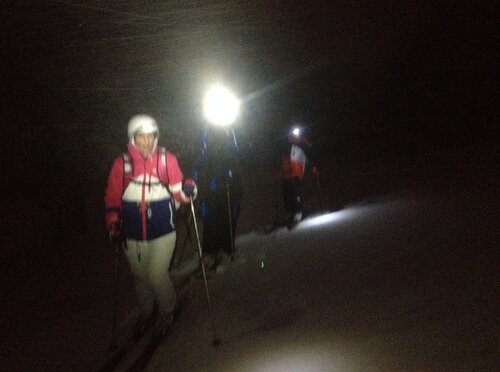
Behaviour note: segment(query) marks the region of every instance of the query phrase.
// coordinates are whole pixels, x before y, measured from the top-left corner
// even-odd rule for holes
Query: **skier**
[[[128,135],[129,141],[126,152],[114,160],[108,179],[105,195],[105,219],[106,227],[112,237],[118,239],[123,233],[126,243],[124,251],[136,284],[140,313],[136,327],[136,332],[143,332],[153,321],[154,305],[157,309],[153,331],[155,336],[162,337],[173,321],[174,310],[176,303],[176,294],[168,270],[175,246],[176,236],[174,221],[174,208],[178,208],[181,203],[188,203],[197,196],[197,186],[192,179],[184,179],[176,157],[164,148],[157,146],[159,135],[158,125],[153,117],[143,114],[132,116],[128,123]]]
[[[234,243],[235,233],[240,212],[240,204],[242,197],[242,191],[240,165],[240,157],[238,143],[234,129],[220,128],[204,130],[201,142],[201,157],[191,173],[193,177],[200,185],[200,189],[204,191],[200,195],[200,213],[203,223],[203,243],[204,261],[208,269],[214,271],[218,269],[223,270],[224,266],[234,254]]]
[[[303,208],[301,190],[306,168],[309,164],[311,160],[310,152],[312,145],[308,138],[304,135],[304,128],[300,127],[292,127],[287,134],[287,141],[283,149],[281,156],[281,168],[280,173],[282,181],[282,187],[284,208],[287,214],[287,227],[290,229],[303,219]],[[313,173],[317,172],[317,168],[315,165],[312,169]]]

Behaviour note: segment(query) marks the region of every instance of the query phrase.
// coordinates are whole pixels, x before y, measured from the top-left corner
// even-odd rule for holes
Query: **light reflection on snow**
[[[359,214],[360,209],[350,208],[348,209],[342,210],[330,213],[320,215],[308,218],[299,223],[296,228],[298,230],[321,226],[327,224],[341,221]]]
[[[240,353],[238,358],[232,359],[228,366],[226,360],[226,366],[230,370],[249,372],[265,371],[274,372],[288,371],[299,372],[336,371],[345,371],[349,367],[357,369],[356,356],[351,352],[346,351],[344,345],[333,340],[331,335],[323,335],[316,332],[306,334],[287,331],[281,333],[270,335],[258,344],[253,344],[251,353]]]

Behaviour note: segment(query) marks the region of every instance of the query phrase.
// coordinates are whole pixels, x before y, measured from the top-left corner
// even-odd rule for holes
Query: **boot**
[[[133,329],[133,337],[136,339],[140,338],[152,325],[153,323],[153,316],[152,314],[146,315],[140,314],[136,321],[134,326]]]
[[[166,315],[161,315],[159,314],[156,320],[153,331],[153,337],[156,339],[160,339],[164,337],[168,331],[174,320],[174,312],[172,312]]]

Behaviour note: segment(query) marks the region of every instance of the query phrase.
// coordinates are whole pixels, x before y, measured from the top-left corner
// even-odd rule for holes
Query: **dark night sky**
[[[59,135],[70,146],[92,148],[110,159],[125,143],[125,123],[136,112],[149,112],[159,119],[165,138],[175,150],[186,141],[193,144],[203,122],[199,112],[201,97],[208,82],[216,80],[225,82],[242,97],[246,97],[241,125],[253,143],[269,146],[291,120],[302,120],[312,125],[316,142],[325,155],[361,154],[368,156],[492,139],[498,118],[497,113],[498,8],[494,2],[447,1],[421,2],[384,1],[212,1],[152,2],[118,1],[20,1],[2,11],[2,36],[6,110],[2,116],[14,134],[22,133],[25,145],[56,142]]]

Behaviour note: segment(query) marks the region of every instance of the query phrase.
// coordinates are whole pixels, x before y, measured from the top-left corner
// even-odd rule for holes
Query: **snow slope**
[[[239,257],[226,272],[215,277],[209,282],[216,321],[216,331],[223,343],[214,348],[202,284],[198,282],[193,298],[176,323],[172,333],[155,355],[148,369],[152,371],[297,371],[496,370],[498,359],[497,313],[495,248],[498,238],[498,206],[483,195],[465,191],[447,195],[401,195],[352,206],[323,217],[306,219],[293,231],[281,230],[269,235],[251,233],[238,238]]]
[[[318,219],[310,217],[292,231],[280,230],[268,235],[257,232],[273,219],[273,196],[263,184],[248,184],[237,241],[238,258],[226,271],[209,278],[209,286],[216,323],[216,334],[222,344],[214,348],[203,283],[199,277],[186,285],[181,279],[176,282],[182,289],[185,305],[171,332],[152,358],[147,370],[158,371],[397,371],[405,370],[474,371],[498,371],[498,282],[499,202],[497,194],[500,179],[494,156],[494,146],[482,149],[469,148],[383,168],[372,167],[369,173],[348,169],[330,172],[332,182],[324,178],[323,187],[333,197],[354,202]],[[0,371],[93,371],[106,356],[110,340],[114,275],[114,256],[102,237],[101,204],[95,202],[95,226],[85,236],[48,248],[42,234],[36,243],[15,239],[27,231],[9,219],[11,225],[1,224],[7,234],[3,236],[1,296]],[[121,262],[120,319],[125,318],[135,301],[128,268]],[[30,201],[10,194],[1,209],[14,212],[14,205]],[[103,190],[92,190],[89,200],[98,200]],[[22,227],[44,223],[35,217]],[[188,241],[187,246],[194,254],[194,241]]]

